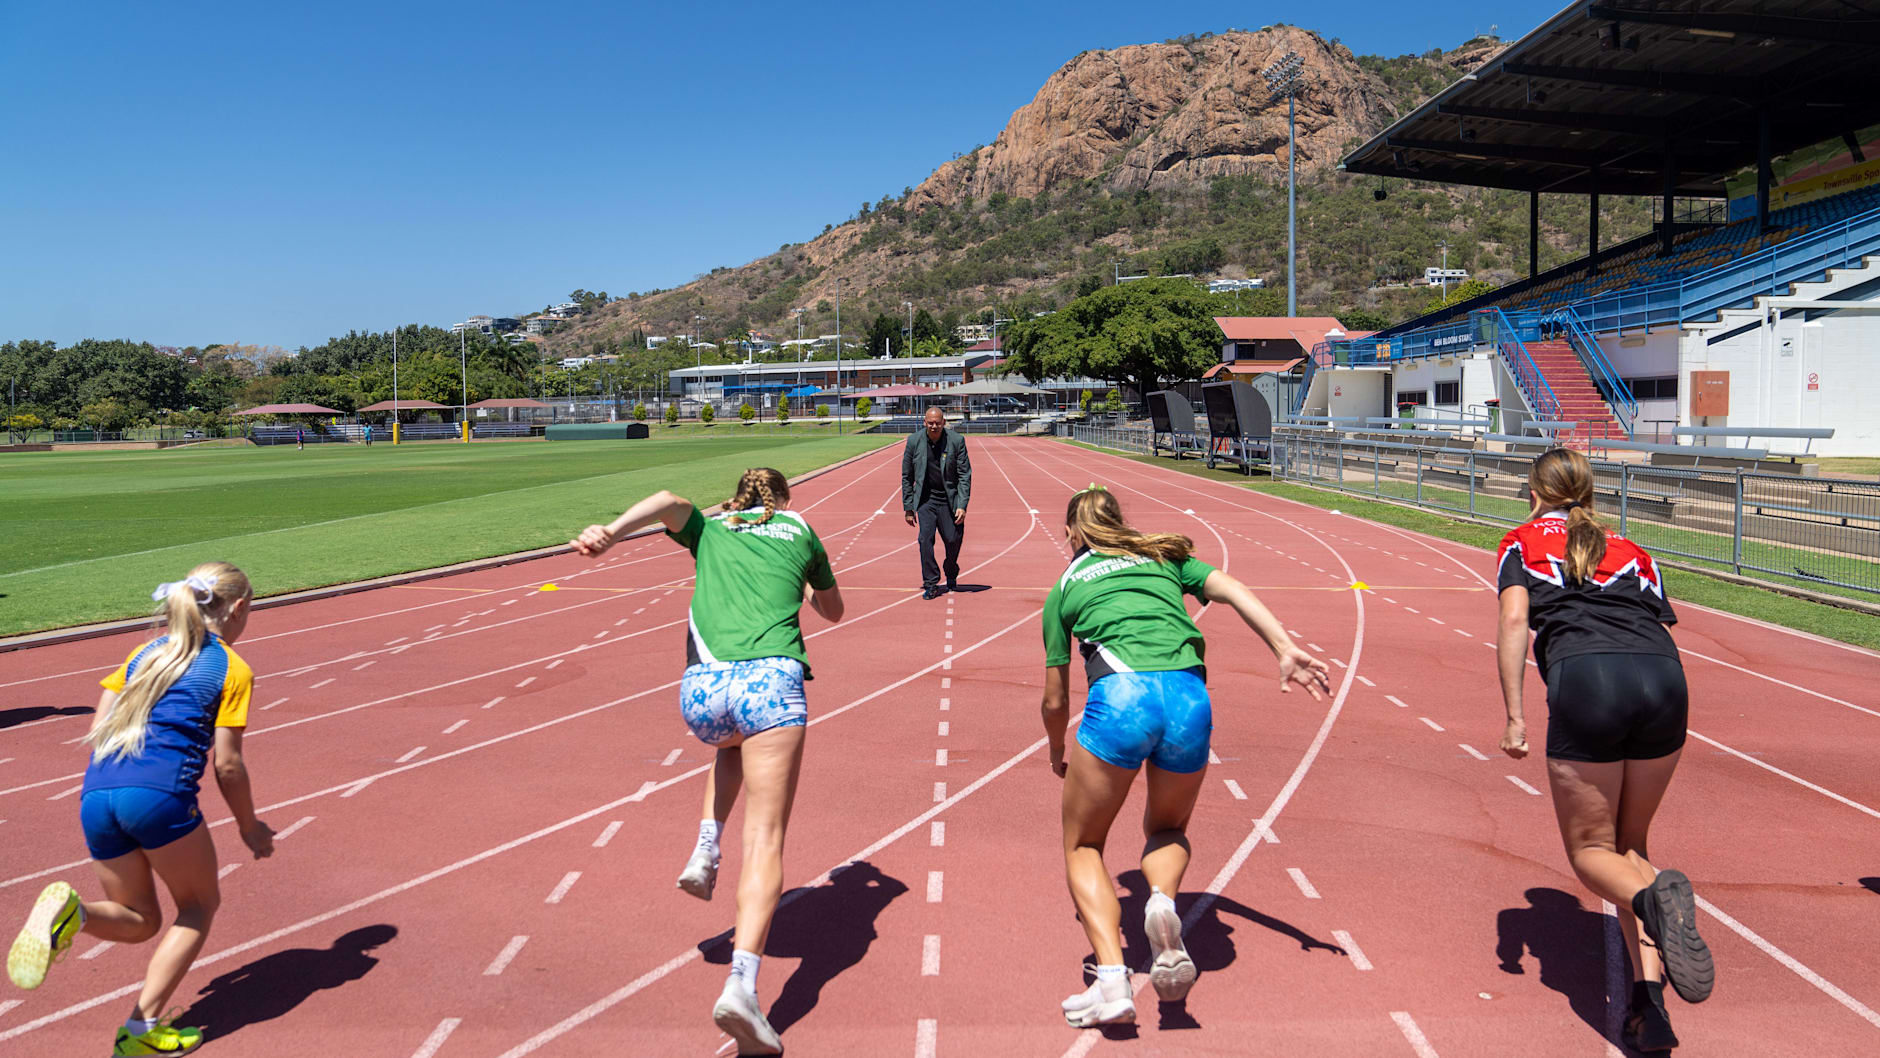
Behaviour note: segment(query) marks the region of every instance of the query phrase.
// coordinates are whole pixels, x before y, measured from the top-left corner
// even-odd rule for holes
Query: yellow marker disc
[[[545,583],[540,587],[539,591],[549,592],[561,590],[555,583]]]
[[[1369,590],[1370,586],[1366,582],[1360,581],[1356,581],[1351,584],[1350,588],[1357,590]]]

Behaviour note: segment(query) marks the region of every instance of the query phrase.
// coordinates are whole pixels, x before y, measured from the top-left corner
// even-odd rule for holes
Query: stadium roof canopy
[[[1574,3],[1357,149],[1341,165],[1351,173],[1551,193],[1705,196],[1723,195],[1725,178],[1775,156],[1880,122],[1880,94],[1874,91],[1873,67],[1880,58],[1880,7],[1872,15],[1844,0],[1613,0]]]

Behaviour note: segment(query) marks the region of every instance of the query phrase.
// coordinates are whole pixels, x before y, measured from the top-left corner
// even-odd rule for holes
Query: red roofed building
[[[1372,332],[1349,332],[1333,317],[1216,317],[1214,321],[1223,333],[1222,362],[1204,375],[1207,379],[1245,377],[1269,373],[1292,373],[1298,369],[1314,345],[1326,340],[1328,333],[1337,338],[1362,337]]]

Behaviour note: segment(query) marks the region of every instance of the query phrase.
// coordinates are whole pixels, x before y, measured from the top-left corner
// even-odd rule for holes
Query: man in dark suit
[[[910,435],[903,452],[902,495],[906,524],[918,527],[924,598],[929,600],[957,587],[960,551],[971,484],[971,466],[963,436],[947,429],[944,413],[937,407],[927,409],[923,431]],[[945,547],[944,573],[947,587],[940,588],[941,566],[934,561],[933,542],[937,531]]]

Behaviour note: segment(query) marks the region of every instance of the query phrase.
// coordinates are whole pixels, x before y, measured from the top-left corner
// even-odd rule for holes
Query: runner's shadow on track
[[[1864,877],[1859,880],[1860,884],[1876,894],[1880,894],[1880,877]]]
[[[88,714],[94,711],[90,706],[53,707],[49,706],[31,706],[0,710],[0,730],[6,729],[54,716],[67,716]]]
[[[192,1005],[175,1023],[201,1027],[208,1039],[222,1039],[245,1027],[281,1017],[322,990],[339,988],[365,977],[380,961],[368,953],[396,938],[398,929],[386,923],[353,930],[335,939],[330,949],[295,948],[276,952],[216,978],[205,985]]]
[[[1288,938],[1304,952],[1323,951],[1340,956],[1347,955],[1342,947],[1314,937],[1290,923],[1265,914],[1229,898],[1216,896],[1192,927],[1185,931],[1184,944],[1198,971],[1205,973],[1223,970],[1236,960],[1235,928],[1223,916],[1232,915]],[[1128,871],[1117,877],[1122,890],[1119,897],[1126,965],[1145,970],[1152,960],[1151,949],[1142,927],[1144,910],[1151,887],[1139,870]],[[1162,1030],[1201,1027],[1182,1002],[1159,1003]],[[1176,905],[1184,920],[1204,894],[1179,895]]]
[[[948,590],[955,593],[976,593],[990,591],[993,586],[984,584],[974,584],[962,583]]]
[[[877,934],[876,921],[889,904],[909,891],[907,885],[863,860],[836,872],[827,885],[799,888],[786,892],[775,916],[764,954],[801,960],[766,1012],[772,1027],[781,1034],[816,1008],[823,986],[864,959]],[[732,952],[732,931],[727,931],[698,944],[708,963],[729,964]]]
[[[1531,955],[1538,964],[1540,984],[1566,996],[1571,1010],[1599,1036],[1605,1035],[1607,1020],[1606,958],[1606,915],[1586,909],[1577,897],[1557,889],[1538,887],[1525,890],[1530,907],[1504,909],[1497,913],[1497,955],[1500,970],[1511,975],[1525,975],[1523,955]],[[1616,1001],[1629,1003],[1629,997],[1616,997]]]

